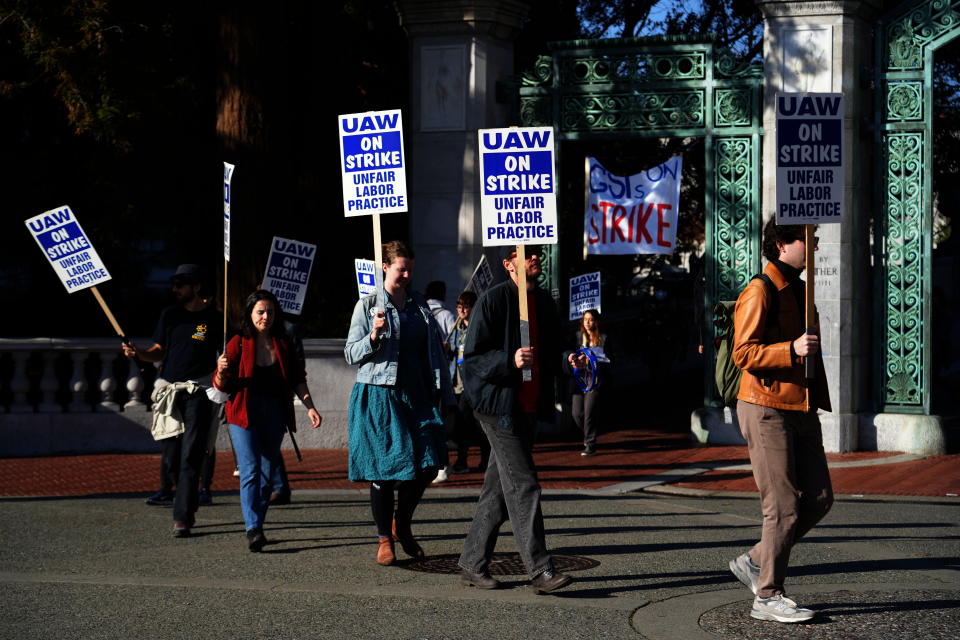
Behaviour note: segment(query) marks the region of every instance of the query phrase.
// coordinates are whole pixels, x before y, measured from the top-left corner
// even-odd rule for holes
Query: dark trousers
[[[766,598],[784,592],[784,582],[792,548],[830,510],[833,500],[832,487],[822,442],[821,425],[816,414],[797,411],[783,411],[738,400],[737,413],[741,431],[747,441],[753,473],[760,495],[763,518],[761,540],[749,551],[752,562],[760,567],[757,595]]]
[[[518,551],[530,577],[533,578],[552,567],[552,561],[546,547],[541,502],[541,491],[532,457],[532,453],[536,432],[536,418],[530,415],[515,415],[513,429],[497,427],[498,417],[475,414],[488,438],[491,446],[491,454],[473,521],[465,541],[459,565],[470,572],[481,573],[486,571],[494,551],[501,526],[509,519]]]
[[[171,492],[178,483],[182,450],[183,435],[167,438],[162,441],[160,477],[162,489]],[[222,419],[223,405],[220,405],[220,410],[212,412],[212,418],[205,448],[205,455],[199,473],[202,487],[208,490],[211,489],[216,466],[216,441]]]
[[[465,394],[458,394],[454,417],[454,429],[453,438],[457,445],[457,453],[454,467],[468,467],[468,453],[471,443],[479,443],[481,454],[479,469],[485,470],[489,460],[491,447],[476,418]]]
[[[184,422],[184,433],[180,437],[182,441],[179,462],[179,471],[173,509],[173,518],[190,526],[194,521],[194,515],[198,507],[199,479],[208,444],[209,432],[214,411],[213,404],[201,389],[192,394],[180,392],[175,400]]]
[[[572,394],[572,416],[576,425],[582,432],[585,446],[593,448],[597,442],[599,410],[598,402],[600,391],[598,387],[588,392],[576,392]]]

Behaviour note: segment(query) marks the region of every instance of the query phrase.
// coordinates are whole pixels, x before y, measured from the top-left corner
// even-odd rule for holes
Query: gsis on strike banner
[[[549,127],[480,130],[478,134],[480,147],[482,240],[484,246],[496,246],[526,244],[555,244],[557,240],[557,218],[555,188],[554,147],[554,131]]]
[[[622,177],[610,173],[595,158],[588,158],[588,184],[584,226],[587,253],[597,255],[630,254],[671,254],[675,248],[677,231],[682,170],[682,157],[678,155],[663,163],[636,174]]]

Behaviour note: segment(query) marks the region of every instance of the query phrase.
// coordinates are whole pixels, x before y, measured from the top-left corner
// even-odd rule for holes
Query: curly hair
[[[798,240],[803,240],[805,236],[804,225],[777,225],[775,216],[771,218],[764,227],[762,245],[762,254],[770,262],[779,259],[780,251],[777,245],[779,243],[788,244]]]

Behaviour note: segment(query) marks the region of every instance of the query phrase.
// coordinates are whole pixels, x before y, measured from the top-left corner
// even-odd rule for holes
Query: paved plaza
[[[429,556],[424,561],[383,568],[374,563],[376,546],[366,490],[337,488],[295,489],[292,505],[271,508],[265,533],[271,542],[260,555],[247,552],[237,492],[223,489],[199,513],[194,537],[172,538],[170,509],[144,505],[143,494],[124,490],[122,473],[106,478],[115,490],[75,490],[75,495],[16,496],[6,489],[0,499],[0,635],[4,638],[372,638],[376,639],[509,638],[637,638],[687,640],[701,638],[954,638],[960,619],[960,502],[952,496],[840,495],[831,513],[794,552],[788,582],[789,594],[820,613],[812,624],[789,626],[749,619],[751,594],[728,573],[726,564],[759,536],[759,505],[753,493],[723,490],[721,477],[705,483],[709,490],[695,488],[692,460],[674,466],[650,462],[632,478],[617,475],[591,489],[547,488],[543,505],[548,543],[575,582],[555,595],[535,595],[522,574],[508,526],[501,538],[493,570],[503,582],[503,589],[488,592],[461,586],[453,570],[476,503],[477,487],[429,488],[413,527]],[[78,488],[84,476],[106,476],[95,455],[33,460],[46,469],[45,476],[67,475]],[[873,460],[869,476],[888,475],[891,494],[911,476],[893,471],[910,462]],[[687,448],[690,456],[742,465],[735,449]],[[588,477],[571,446],[564,453],[578,478]],[[156,475],[156,456],[134,456],[148,476]],[[5,459],[0,469],[24,471],[27,460]],[[537,455],[560,455],[565,445],[546,444]],[[742,481],[742,472],[715,470],[731,483]],[[679,456],[683,448],[662,447],[661,456]],[[603,455],[582,464],[603,470]],[[933,459],[956,470],[955,456]],[[305,459],[338,455],[307,451]]]

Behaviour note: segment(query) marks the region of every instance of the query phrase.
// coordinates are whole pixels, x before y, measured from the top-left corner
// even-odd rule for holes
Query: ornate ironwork
[[[524,73],[521,81],[523,86],[544,86],[550,84],[553,74],[553,58],[549,56],[540,55],[534,64],[533,69]]]
[[[552,123],[551,110],[551,101],[549,97],[543,96],[525,96],[520,98],[520,119],[522,126],[550,126]]]
[[[757,170],[753,161],[754,151],[751,138],[747,137],[718,138],[715,145],[714,191],[715,195],[714,213],[713,253],[715,262],[714,286],[717,300],[734,300],[759,266],[757,235],[759,212],[756,200],[757,188]]]
[[[751,95],[751,91],[748,87],[743,89],[718,89],[715,93],[715,116],[717,124],[723,126],[751,125],[753,113]]]
[[[885,288],[886,314],[884,325],[887,338],[883,371],[887,374],[884,389],[886,403],[894,405],[919,406],[923,399],[923,360],[925,345],[923,328],[924,304],[922,292],[926,268],[923,258],[923,218],[927,213],[924,201],[923,137],[921,133],[889,134],[886,139],[886,205],[884,209],[886,240]]]
[[[888,84],[886,106],[887,104],[887,119],[892,120],[920,120],[923,116],[923,87],[921,82],[897,82]]]
[[[760,142],[763,131],[759,116],[762,67],[717,47],[711,39],[701,37],[667,36],[650,38],[560,42],[550,44],[552,57],[539,57],[535,69],[524,75],[519,102],[519,120],[525,125],[555,125],[558,140],[586,140],[605,134],[644,136],[703,136],[707,141],[705,197],[707,205],[706,238],[708,251],[706,308],[712,308],[713,300],[733,298],[759,267],[760,176]],[[560,258],[552,247],[544,257],[552,289],[559,288]],[[716,395],[714,383],[705,378],[705,394],[709,402]]]
[[[634,94],[617,94],[607,93],[569,96],[564,98],[561,104],[561,129],[566,131],[641,130],[670,129],[704,126],[704,92],[699,90],[668,92],[649,92]]]
[[[946,32],[957,28],[960,23],[960,0],[930,0],[917,4],[896,20],[891,22],[887,28],[887,65],[889,70],[919,69],[923,68],[923,50],[934,40]]]
[[[561,82],[565,85],[623,83],[642,83],[666,80],[703,80],[706,74],[705,51],[690,51],[677,53],[661,53],[642,55],[627,53],[619,55],[569,56],[562,57],[561,72]]]

